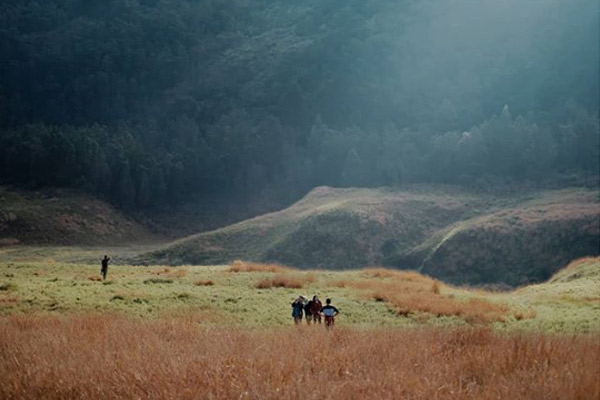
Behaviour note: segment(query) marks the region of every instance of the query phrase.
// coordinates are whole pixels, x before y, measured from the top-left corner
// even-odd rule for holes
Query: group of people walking
[[[292,302],[292,314],[295,324],[301,324],[303,316],[308,324],[312,323],[321,324],[323,319],[327,327],[334,325],[336,316],[339,314],[339,310],[335,306],[331,305],[331,299],[327,298],[324,307],[317,295],[314,295],[312,299],[310,300],[305,297],[300,295]],[[107,276],[109,263],[111,258],[105,255],[101,262],[101,275],[103,280],[105,280]]]
[[[335,317],[339,314],[339,310],[335,306],[331,305],[331,299],[327,298],[324,306],[316,294],[311,300],[310,300],[303,296],[298,296],[291,305],[292,307],[292,316],[296,324],[300,324],[304,316],[307,324],[314,323],[321,323],[323,318],[327,327],[334,325],[335,321]]]

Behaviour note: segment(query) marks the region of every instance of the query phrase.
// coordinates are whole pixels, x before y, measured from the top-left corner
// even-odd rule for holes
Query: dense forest
[[[371,187],[426,182],[438,182],[482,186],[500,183],[583,182],[598,173],[600,141],[599,112],[599,5],[597,0],[493,1],[433,0],[308,0],[300,2],[274,0],[6,0],[0,10],[0,183],[33,188],[54,186],[82,188],[125,208],[145,208],[184,201],[193,194],[212,193],[247,199],[263,194],[288,202],[315,185]]]

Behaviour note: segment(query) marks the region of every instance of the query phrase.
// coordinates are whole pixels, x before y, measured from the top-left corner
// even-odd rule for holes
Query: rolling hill
[[[97,245],[139,243],[157,240],[157,236],[149,231],[145,226],[127,216],[114,207],[92,196],[71,190],[20,191],[0,186],[0,244],[57,245]]]
[[[501,194],[469,191],[453,186],[415,186],[401,189],[339,189],[319,187],[287,209],[264,215],[209,232],[202,233],[179,240],[157,250],[143,254],[136,259],[137,263],[196,264],[218,264],[238,259],[277,262],[301,268],[323,268],[350,269],[373,265],[418,269],[422,272],[453,283],[486,284],[496,283],[516,285],[548,279],[554,272],[574,258],[598,254],[600,210],[597,191],[584,189],[568,189],[549,191],[532,191]]]

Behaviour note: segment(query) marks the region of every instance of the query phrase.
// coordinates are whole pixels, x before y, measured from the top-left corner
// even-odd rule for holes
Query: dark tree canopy
[[[420,182],[439,182],[477,185],[597,175],[599,166],[599,7],[596,0],[527,2],[513,0],[498,2],[387,0],[308,1],[256,0],[142,0],[120,1],[59,0],[7,0],[0,11],[0,182],[28,186],[68,186],[84,188],[124,207],[144,207],[181,201],[191,194],[209,192],[247,197],[265,192],[289,200],[314,185],[375,186]]]

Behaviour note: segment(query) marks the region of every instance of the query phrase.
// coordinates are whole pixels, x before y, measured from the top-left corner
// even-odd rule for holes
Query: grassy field
[[[11,399],[339,399],[379,398],[384,399],[596,399],[600,396],[600,342],[592,336],[551,336],[543,334],[498,334],[484,328],[439,329],[423,328],[408,330],[381,328],[366,330],[337,327],[330,331],[315,327],[256,329],[205,325],[204,318],[193,316],[145,320],[93,314],[82,316],[11,316],[0,320],[0,398]]]
[[[297,295],[330,297],[343,312],[339,323],[352,326],[466,326],[482,323],[503,330],[538,330],[550,332],[600,332],[600,262],[598,258],[581,259],[545,283],[526,287],[510,292],[495,292],[452,286],[412,271],[400,271],[375,268],[348,271],[296,270],[282,266],[237,262],[230,266],[184,266],[180,267],[111,265],[107,282],[99,281],[99,259],[102,254],[97,249],[53,248],[18,248],[0,250],[0,311],[2,315],[25,314],[50,314],[104,312],[143,317],[159,317],[173,313],[202,312],[208,323],[224,323],[261,327],[282,326],[290,324],[290,304]],[[134,250],[122,247],[116,255],[117,261]]]
[[[236,262],[231,265],[182,267],[111,265],[107,282],[100,281],[98,260],[104,252],[97,249],[16,247],[0,249],[0,399],[115,398],[312,398],[513,399],[587,399],[600,397],[600,257],[578,260],[545,283],[502,293],[449,285],[415,272],[373,268],[349,271],[296,270],[280,265]],[[311,325],[293,326],[290,303],[297,295],[331,297],[341,313],[334,329]],[[138,248],[111,248],[109,253],[122,261]]]

